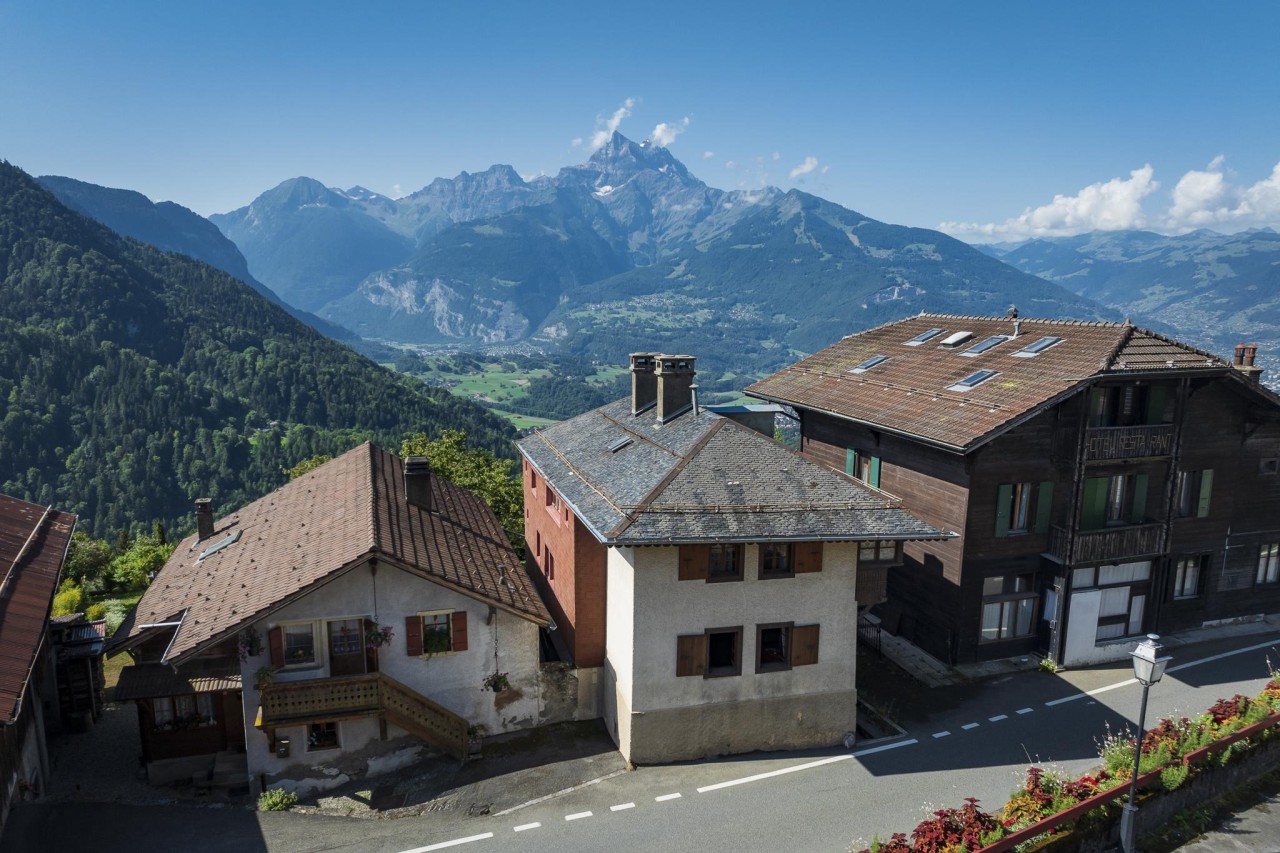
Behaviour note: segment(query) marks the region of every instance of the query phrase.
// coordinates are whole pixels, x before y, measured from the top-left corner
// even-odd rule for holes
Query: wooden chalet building
[[[1245,619],[1280,610],[1280,397],[1259,383],[1255,348],[1237,347],[1234,363],[1130,324],[1025,319],[1012,310],[1007,318],[923,314],[856,334],[747,388],[749,395],[793,407],[799,415],[804,456],[881,491],[939,528],[961,534],[950,541],[909,543],[903,565],[890,571],[889,602],[879,609],[886,626],[947,662],[966,662],[1039,652],[1062,664],[1081,664],[1124,657],[1141,635]]]
[[[0,494],[0,829],[15,802],[38,797],[47,790],[50,771],[46,731],[50,723],[57,725],[57,688],[48,626],[51,609],[76,520],[74,515]]]
[[[762,421],[768,436],[696,403],[692,356],[632,355],[633,395],[537,432],[521,441],[528,557],[582,683],[598,673],[600,713],[625,758],[642,764],[719,754],[835,744],[855,730],[858,607],[882,600],[887,567],[900,557],[903,540],[937,539],[946,536],[863,485],[827,471],[772,440],[772,416],[742,406],[729,412],[751,422]]]
[[[208,500],[197,501],[197,533],[182,541],[113,639],[112,654],[128,650],[136,662],[122,671],[115,698],[137,702],[144,760],[153,784],[177,781],[315,791],[364,775],[394,769],[418,758],[425,744],[461,758],[467,756],[472,726],[498,733],[558,719],[546,709],[548,693],[540,683],[540,629],[551,622],[546,609],[492,511],[475,494],[432,475],[423,458],[405,460],[365,443],[215,522]],[[497,672],[504,676],[498,690],[484,689]]]

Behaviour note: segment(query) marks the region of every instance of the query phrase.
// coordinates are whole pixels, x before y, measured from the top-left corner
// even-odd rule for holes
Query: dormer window
[[[877,355],[846,371],[852,374],[859,374],[867,371],[888,360],[888,357],[883,355]]]
[[[920,334],[903,344],[905,346],[919,346],[943,333],[946,329],[938,328],[932,328]]]
[[[1041,338],[1019,351],[1012,354],[1012,357],[1025,358],[1031,358],[1062,342],[1063,338],[1052,336],[1047,336]]]
[[[975,357],[1010,339],[1009,337],[1002,335],[995,335],[987,338],[960,353],[961,356],[970,357]]]
[[[992,370],[979,370],[969,375],[952,385],[946,388],[951,391],[966,392],[996,376],[999,372]]]
[[[973,337],[973,333],[968,331],[957,331],[940,342],[939,347],[947,349],[954,349],[968,342]]]

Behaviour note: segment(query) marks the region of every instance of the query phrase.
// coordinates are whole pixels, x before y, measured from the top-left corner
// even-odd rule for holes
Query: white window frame
[[[281,628],[283,664],[281,670],[304,670],[322,668],[327,664],[327,639],[326,626],[323,620],[297,620],[279,623],[277,627]],[[290,628],[296,628],[301,626],[309,626],[312,637],[312,660],[306,661],[291,661],[289,650],[289,634]]]
[[[421,611],[417,614],[421,625],[422,647],[424,656],[433,656],[452,655],[456,653],[454,649],[453,620],[454,609],[435,609],[437,610]],[[448,649],[434,651],[428,647],[428,618],[434,619],[442,616],[448,639]],[[430,633],[439,634],[438,630]],[[433,620],[432,625],[436,624]]]
[[[1272,584],[1280,582],[1280,542],[1265,542],[1260,547],[1256,580],[1256,584]]]
[[[1202,554],[1180,556],[1175,562],[1174,571],[1173,600],[1185,600],[1198,598],[1200,582],[1207,562],[1206,555]]]

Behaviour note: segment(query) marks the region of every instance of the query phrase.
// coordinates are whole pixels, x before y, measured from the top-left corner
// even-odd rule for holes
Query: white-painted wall
[[[285,773],[296,779],[300,766],[315,771],[289,787],[312,790],[338,785],[351,775],[351,753],[362,752],[359,775],[385,771],[413,760],[421,750],[421,743],[407,739],[395,753],[379,747],[379,724],[376,718],[339,721],[340,750],[306,751],[306,727],[280,727],[276,735],[291,738],[291,757],[276,759],[265,734],[253,726],[259,704],[254,675],[261,666],[269,666],[268,630],[284,622],[368,617],[393,628],[393,641],[379,650],[379,670],[492,734],[530,727],[539,723],[539,654],[538,625],[499,609],[489,625],[489,605],[383,563],[375,574],[361,565],[256,624],[263,641],[263,652],[242,664],[246,746],[251,777]],[[405,617],[424,611],[444,609],[467,612],[468,649],[462,652],[412,658],[406,654]],[[305,669],[282,669],[273,676],[279,682],[329,677],[326,636],[317,632],[317,649],[323,649],[321,666]],[[509,674],[511,688],[498,695],[482,688],[482,680],[496,669]],[[406,735],[397,727],[387,724],[389,742]]]

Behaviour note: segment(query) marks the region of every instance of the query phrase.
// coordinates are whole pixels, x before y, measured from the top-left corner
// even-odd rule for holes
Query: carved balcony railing
[[[1073,536],[1066,528],[1056,525],[1051,525],[1047,551],[1068,565],[1100,562],[1115,562],[1157,555],[1163,552],[1165,547],[1165,529],[1163,524],[1144,524],[1117,527],[1098,530],[1076,531]]]
[[[1167,456],[1172,454],[1174,426],[1170,424],[1116,427],[1094,427],[1086,429],[1085,440],[1085,461],[1102,461]]]
[[[379,716],[401,727],[411,734],[460,758],[466,757],[468,749],[468,721],[430,700],[398,681],[382,673],[272,683],[262,690],[256,726],[269,731],[278,727],[362,716]]]

